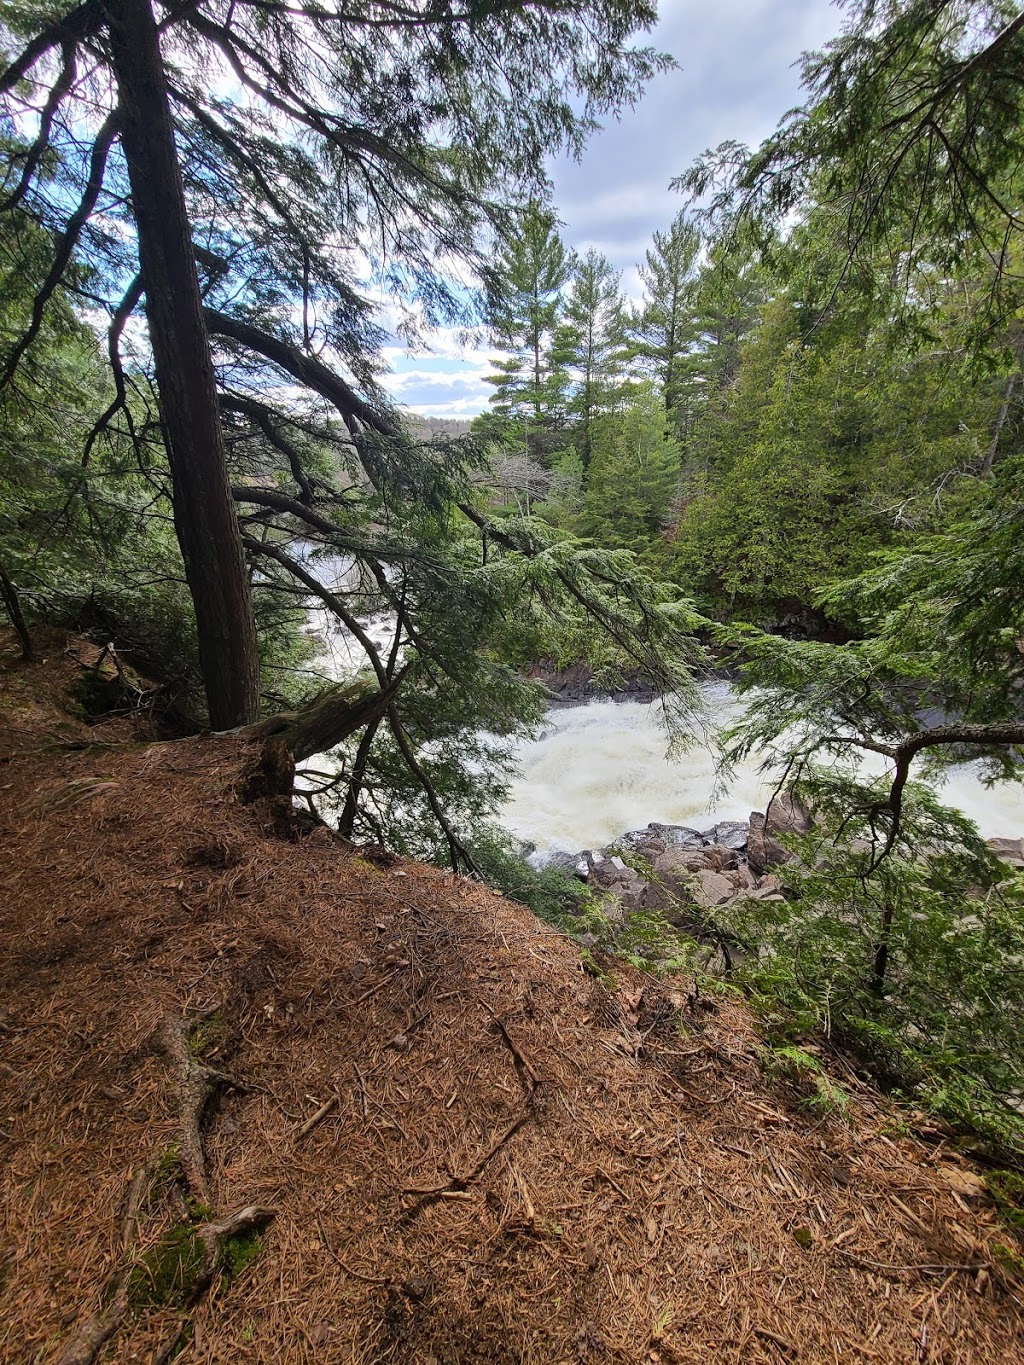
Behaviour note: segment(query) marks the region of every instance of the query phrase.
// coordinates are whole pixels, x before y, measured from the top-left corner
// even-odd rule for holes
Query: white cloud
[[[828,0],[676,0],[663,0],[660,23],[649,41],[675,55],[682,69],[655,78],[639,105],[595,135],[579,163],[563,158],[549,166],[565,242],[577,250],[598,249],[623,273],[622,284],[628,296],[639,299],[642,291],[637,267],[656,229],[664,231],[683,203],[667,186],[705,149],[729,138],[755,145],[771,132],[782,115],[801,99],[797,62],[803,49],[819,47],[840,30],[841,16]],[[491,355],[485,340],[466,346],[455,328],[431,334],[431,353],[390,346],[385,356],[396,371],[384,381],[401,403],[426,416],[468,416],[485,409],[490,391],[481,378],[490,371]],[[453,374],[452,361],[462,361],[464,367]]]

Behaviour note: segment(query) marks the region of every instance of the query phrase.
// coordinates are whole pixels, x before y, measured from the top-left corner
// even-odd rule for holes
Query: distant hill
[[[471,429],[472,418],[444,418],[421,416],[417,414],[407,414],[405,419],[408,427],[417,438],[428,441],[440,438],[449,439],[467,435]]]

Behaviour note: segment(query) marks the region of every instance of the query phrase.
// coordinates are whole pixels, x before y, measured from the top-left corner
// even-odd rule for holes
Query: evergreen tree
[[[690,427],[689,357],[696,333],[693,318],[693,292],[700,249],[700,236],[684,212],[679,213],[666,233],[657,232],[640,271],[646,295],[642,310],[633,325],[637,352],[661,388],[664,403],[678,438],[684,439]]]
[[[507,238],[495,264],[488,316],[493,341],[506,355],[496,362],[496,372],[486,380],[496,389],[490,400],[494,419],[483,429],[508,445],[519,445],[533,458],[548,464],[559,441],[564,418],[566,377],[555,341],[561,308],[561,291],[569,278],[574,264],[559,235],[554,213],[532,201],[523,213],[513,234]]]
[[[656,387],[646,383],[619,410],[599,416],[594,423],[593,451],[588,484],[578,526],[580,533],[595,539],[600,545],[631,550],[644,558],[655,559],[658,543],[669,518],[669,508],[678,483],[679,449]]]
[[[3,356],[0,385],[11,384],[27,359],[57,292],[84,263],[89,267],[91,304],[110,314],[110,357],[116,392],[86,445],[113,431],[131,437],[127,377],[120,344],[130,317],[144,306],[170,470],[175,523],[193,599],[211,721],[220,726],[252,719],[258,697],[248,557],[264,554],[261,536],[240,536],[235,506],[255,489],[228,474],[222,415],[275,455],[290,511],[319,502],[327,522],[355,498],[304,470],[295,436],[296,386],[307,400],[300,420],[348,471],[342,482],[390,502],[411,498],[436,509],[451,495],[454,461],[423,455],[403,432],[376,382],[383,335],[352,260],[369,258],[373,282],[429,324],[466,316],[459,269],[486,271],[493,223],[537,183],[546,154],[566,144],[578,150],[594,117],[629,102],[667,59],[630,43],[633,33],[654,23],[654,10],[640,0],[592,0],[568,6],[480,7],[446,3],[402,10],[346,12],[284,3],[190,5],[156,16],[150,0],[115,0],[45,12],[31,2],[6,7],[2,45],[12,56],[0,74],[7,127],[30,130],[4,157],[5,207],[19,206],[52,233],[48,267],[38,280],[28,323]],[[236,93],[221,97],[210,71],[230,71]],[[262,525],[283,511],[262,502]]]
[[[620,277],[604,256],[591,249],[575,266],[556,343],[558,361],[568,370],[572,387],[566,408],[574,428],[573,443],[581,462],[585,482],[591,461],[596,418],[612,404],[623,363],[624,329],[623,304],[619,283]]]

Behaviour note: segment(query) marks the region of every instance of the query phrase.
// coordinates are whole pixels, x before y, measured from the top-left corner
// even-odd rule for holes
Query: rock
[[[710,908],[721,905],[732,899],[735,893],[735,887],[729,878],[721,873],[710,870],[703,870],[694,874],[691,886],[691,894],[696,903],[704,908]]]
[[[802,835],[810,832],[813,826],[811,815],[807,807],[790,792],[782,792],[771,801],[766,818],[766,829],[770,835],[791,834]]]
[[[664,842],[666,849],[693,848],[702,847],[705,841],[704,836],[698,831],[689,827],[659,824],[653,821],[648,827],[653,834]]]
[[[751,812],[747,849],[747,858],[750,868],[759,875],[772,867],[792,861],[794,856],[767,831],[765,815],[759,812]]]
[[[987,841],[989,847],[998,858],[1016,868],[1024,868],[1024,838],[1013,839],[1003,838],[992,838]]]
[[[781,880],[775,873],[770,873],[759,879],[757,883],[757,890],[765,895],[782,893],[783,889],[783,885]]]
[[[744,822],[722,822],[715,826],[713,831],[714,843],[732,850],[741,851],[746,848],[749,830],[748,824]]]
[[[578,870],[579,864],[578,856],[562,851],[553,851],[547,858],[544,864],[544,868],[555,868],[575,874]]]
[[[716,843],[710,845],[702,851],[708,865],[715,871],[726,871],[736,869],[740,863],[737,851],[728,846]]]
[[[706,848],[679,848],[668,850],[656,858],[653,866],[656,873],[662,876],[676,875],[681,871],[691,872],[711,867]]]
[[[728,872],[728,878],[736,890],[745,893],[757,888],[757,882],[756,878],[747,865],[743,864],[734,870]]]

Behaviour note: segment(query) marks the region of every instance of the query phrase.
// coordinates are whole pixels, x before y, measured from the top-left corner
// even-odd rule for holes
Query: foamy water
[[[749,765],[739,769],[727,792],[714,798],[716,779],[713,751],[700,744],[673,761],[666,758],[666,736],[658,720],[658,707],[641,703],[601,701],[551,712],[540,739],[521,745],[518,755],[521,773],[499,818],[502,824],[519,837],[536,845],[538,854],[603,846],[627,830],[644,827],[650,820],[705,829],[719,820],[746,820],[753,809],[763,810],[775,786]],[[988,837],[1024,836],[1024,786],[1006,783],[990,789],[982,786],[972,765],[960,765],[940,789],[941,800],[964,811]],[[724,724],[736,713],[737,704],[728,684],[712,684],[704,691],[714,722]]]

